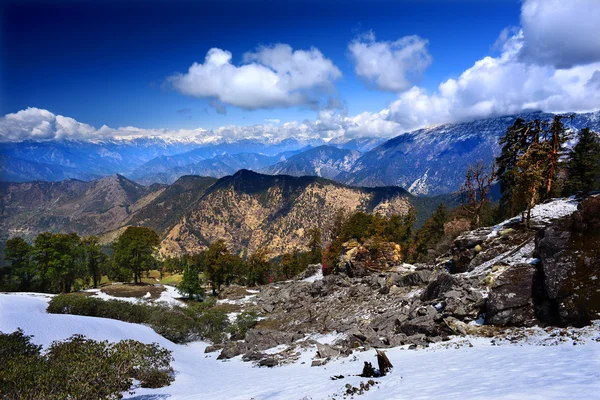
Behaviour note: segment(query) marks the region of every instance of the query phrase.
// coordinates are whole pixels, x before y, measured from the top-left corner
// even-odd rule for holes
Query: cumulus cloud
[[[221,103],[249,110],[268,108],[288,107],[302,105],[314,105],[318,100],[320,92],[331,89],[333,81],[342,75],[338,68],[317,49],[303,50],[293,50],[288,44],[279,44],[269,47],[260,47],[257,51],[244,54],[242,65],[237,66],[232,63],[232,54],[228,51],[217,48],[210,48],[203,63],[194,63],[185,74],[177,74],[167,78],[167,83],[180,93],[194,97],[214,99]]]
[[[386,91],[399,92],[406,90],[420,77],[422,73],[432,62],[432,58],[427,49],[428,41],[416,35],[406,36],[394,41],[376,41],[374,33],[370,32],[358,37],[348,45],[350,56],[355,66],[355,71],[358,76],[375,85],[378,89]]]
[[[551,65],[557,68],[568,68],[600,61],[600,33],[598,27],[600,20],[600,0],[525,0],[522,5],[521,16],[521,24],[524,40],[520,55],[523,61],[535,63],[541,65]]]
[[[524,44],[523,32],[519,32],[505,43],[503,53],[498,57],[486,57],[476,62],[456,79],[450,79],[440,84],[435,92],[430,94],[424,88],[414,87],[399,95],[398,99],[390,104],[390,118],[400,124],[405,129],[414,129],[425,125],[459,121],[499,115],[507,115],[529,110],[542,110],[550,112],[579,111],[595,111],[600,103],[600,91],[595,89],[595,73],[600,70],[600,62],[577,66],[567,69],[558,69],[551,65],[532,64],[522,60],[520,56]]]

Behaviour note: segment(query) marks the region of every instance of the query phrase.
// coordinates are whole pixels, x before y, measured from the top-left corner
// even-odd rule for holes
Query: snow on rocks
[[[433,398],[456,399],[517,399],[521,398],[542,399],[591,398],[597,394],[600,365],[600,323],[580,330],[543,329],[536,328],[522,338],[518,335],[506,335],[504,340],[467,337],[433,345],[428,349],[413,351],[398,347],[386,350],[386,354],[396,369],[383,378],[374,378],[379,383],[363,394],[361,399],[428,399]],[[326,366],[310,367],[314,351],[303,351],[296,362],[276,368],[259,368],[235,358],[226,362],[216,361],[216,353],[204,354],[207,343],[197,342],[186,345],[174,345],[145,326],[98,318],[50,314],[44,312],[48,297],[41,296],[0,294],[0,331],[9,332],[21,327],[27,334],[35,334],[34,342],[47,346],[54,340],[65,339],[78,332],[94,339],[115,341],[128,338],[148,343],[155,342],[173,351],[176,380],[169,386],[156,389],[136,389],[134,394],[124,393],[125,398],[184,400],[212,398],[243,399],[297,399],[301,397],[314,400],[343,397],[347,384],[358,387],[365,379],[358,376],[365,361],[375,362],[375,350],[358,353],[352,357],[330,361]],[[331,376],[344,376],[332,381]]]

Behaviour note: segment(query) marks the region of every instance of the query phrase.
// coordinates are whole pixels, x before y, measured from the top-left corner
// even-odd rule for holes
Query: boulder
[[[600,196],[592,196],[581,202],[575,214],[554,222],[536,233],[536,253],[541,261],[540,266],[543,279],[541,290],[542,294],[537,300],[541,319],[548,323],[564,324],[583,326],[588,324],[600,314]]]
[[[493,283],[486,305],[486,323],[489,324],[505,326],[533,326],[536,322],[533,301],[533,282],[536,271],[536,266],[529,264],[518,264],[509,268],[500,275]]]
[[[230,359],[239,355],[246,353],[248,350],[248,345],[243,342],[227,342],[223,348],[217,359],[221,360],[222,359]]]
[[[295,341],[300,339],[304,336],[298,334],[270,329],[258,329],[257,328],[248,330],[245,337],[245,343],[249,349],[252,349],[261,351],[284,344],[290,344]]]
[[[455,286],[459,286],[458,280],[448,274],[444,273],[439,275],[438,275],[436,279],[427,285],[427,286],[421,295],[421,300],[426,301],[440,298],[442,295],[450,290]]]

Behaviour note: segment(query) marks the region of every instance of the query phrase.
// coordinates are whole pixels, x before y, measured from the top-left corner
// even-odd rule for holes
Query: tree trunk
[[[389,360],[385,352],[384,352],[380,350],[376,350],[376,354],[380,373],[380,376],[384,376],[389,372],[392,370],[393,366]]]

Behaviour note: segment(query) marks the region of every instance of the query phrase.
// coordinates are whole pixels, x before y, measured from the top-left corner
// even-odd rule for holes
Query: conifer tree
[[[507,130],[506,134],[501,138],[499,142],[502,147],[500,156],[496,158],[497,172],[501,195],[500,204],[500,213],[502,218],[508,218],[516,215],[519,211],[517,204],[516,188],[519,172],[517,165],[517,161],[526,149],[527,144],[527,136],[531,128],[522,118],[517,118],[513,124]]]
[[[578,142],[573,148],[569,155],[569,159],[567,163],[567,171],[568,179],[565,191],[568,194],[573,194],[578,191],[586,193],[600,189],[600,136],[588,128],[583,128],[578,133]]]
[[[177,286],[177,290],[182,294],[186,296],[191,299],[198,298],[204,294],[199,276],[198,271],[195,265],[187,263],[184,269],[182,279]]]

